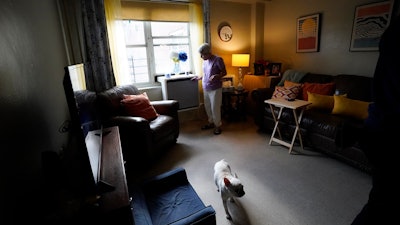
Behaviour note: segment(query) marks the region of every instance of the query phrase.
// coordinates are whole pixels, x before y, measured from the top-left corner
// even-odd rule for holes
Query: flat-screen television
[[[79,98],[88,99],[95,99],[95,92],[86,91],[84,65],[81,64],[67,66],[64,68],[65,74],[63,83],[70,115],[69,137],[69,146],[65,152],[65,168],[67,179],[67,185],[75,194],[84,196],[93,195],[97,195],[113,189],[112,186],[102,181],[100,176],[101,172],[101,168],[102,130],[101,123],[96,114],[95,104],[86,103],[80,104]]]

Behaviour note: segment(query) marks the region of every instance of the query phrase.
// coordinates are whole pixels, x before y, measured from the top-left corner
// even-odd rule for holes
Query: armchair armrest
[[[174,117],[178,115],[177,114],[179,107],[179,102],[176,100],[161,100],[157,101],[151,101],[152,106],[154,107],[158,114],[167,115]]]
[[[151,146],[151,130],[150,126],[149,121],[141,117],[125,116],[113,116],[109,120],[102,122],[105,127],[113,126],[117,126],[119,127],[121,143],[124,160],[128,161],[127,162],[127,166],[130,167],[141,166],[143,162],[144,164],[151,153],[151,149],[147,146]]]
[[[186,217],[172,223],[170,224],[173,225],[180,225],[195,224],[210,225],[214,225],[216,224],[216,220],[215,215],[216,213],[212,206],[208,206]]]
[[[123,129],[125,127],[126,127],[133,130],[142,130],[142,131],[149,128],[149,121],[143,118],[144,117],[124,116],[114,116],[108,120],[103,122],[103,124],[105,127],[114,126],[118,126]]]

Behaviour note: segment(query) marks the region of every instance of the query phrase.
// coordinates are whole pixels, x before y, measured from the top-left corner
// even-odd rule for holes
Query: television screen
[[[84,196],[97,194],[97,184],[99,181],[99,160],[101,160],[101,155],[96,153],[93,149],[100,146],[100,139],[93,139],[86,141],[86,136],[91,129],[98,129],[97,121],[94,113],[95,109],[91,109],[91,105],[85,105],[81,106],[77,100],[77,98],[85,98],[85,95],[90,94],[86,89],[86,85],[81,80],[85,78],[83,64],[78,64],[65,67],[65,74],[63,83],[70,115],[69,138],[69,144],[64,154],[65,168],[67,178],[66,181],[68,186],[75,194]],[[86,111],[89,109],[93,111],[88,112]],[[87,151],[91,148],[91,152]]]

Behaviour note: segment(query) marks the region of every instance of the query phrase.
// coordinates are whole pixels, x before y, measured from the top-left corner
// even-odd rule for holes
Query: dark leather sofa
[[[363,120],[340,115],[334,115],[329,112],[325,112],[313,110],[305,110],[301,123],[301,131],[304,146],[320,151],[328,155],[369,173],[371,168],[367,158],[360,148],[359,143],[360,134],[364,124]],[[372,78],[364,76],[340,74],[341,75],[331,75],[307,73],[300,81],[300,83],[327,83],[334,82],[336,90],[341,94],[346,94],[348,98],[369,102],[372,102],[371,90]],[[271,98],[275,87],[268,88],[259,88],[252,91],[251,96],[252,100],[256,103],[256,110],[254,116],[254,120],[261,132],[273,133],[274,122],[269,105],[264,103],[264,100]],[[280,122],[280,131],[285,138],[291,138],[295,127],[293,116],[290,110],[284,110]]]
[[[121,105],[121,101],[124,95],[136,95],[141,93],[135,85],[126,85],[124,86],[117,86],[97,94],[89,91],[79,91],[75,93],[81,119],[84,130],[90,130],[92,125],[96,126],[100,123],[105,127],[115,126],[119,127],[122,150],[125,162],[127,160],[127,167],[141,168],[149,164],[154,159],[163,153],[171,146],[176,143],[180,132],[178,114],[179,102],[175,100],[167,100],[151,101],[151,104],[155,109],[159,115],[156,119],[150,121],[143,118],[126,115]]]

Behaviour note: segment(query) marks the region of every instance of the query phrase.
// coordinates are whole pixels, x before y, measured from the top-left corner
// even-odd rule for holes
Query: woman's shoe
[[[217,135],[221,134],[222,131],[220,127],[218,127],[214,129],[214,134]]]
[[[215,127],[214,124],[207,124],[203,126],[200,128],[203,130],[211,129]]]

